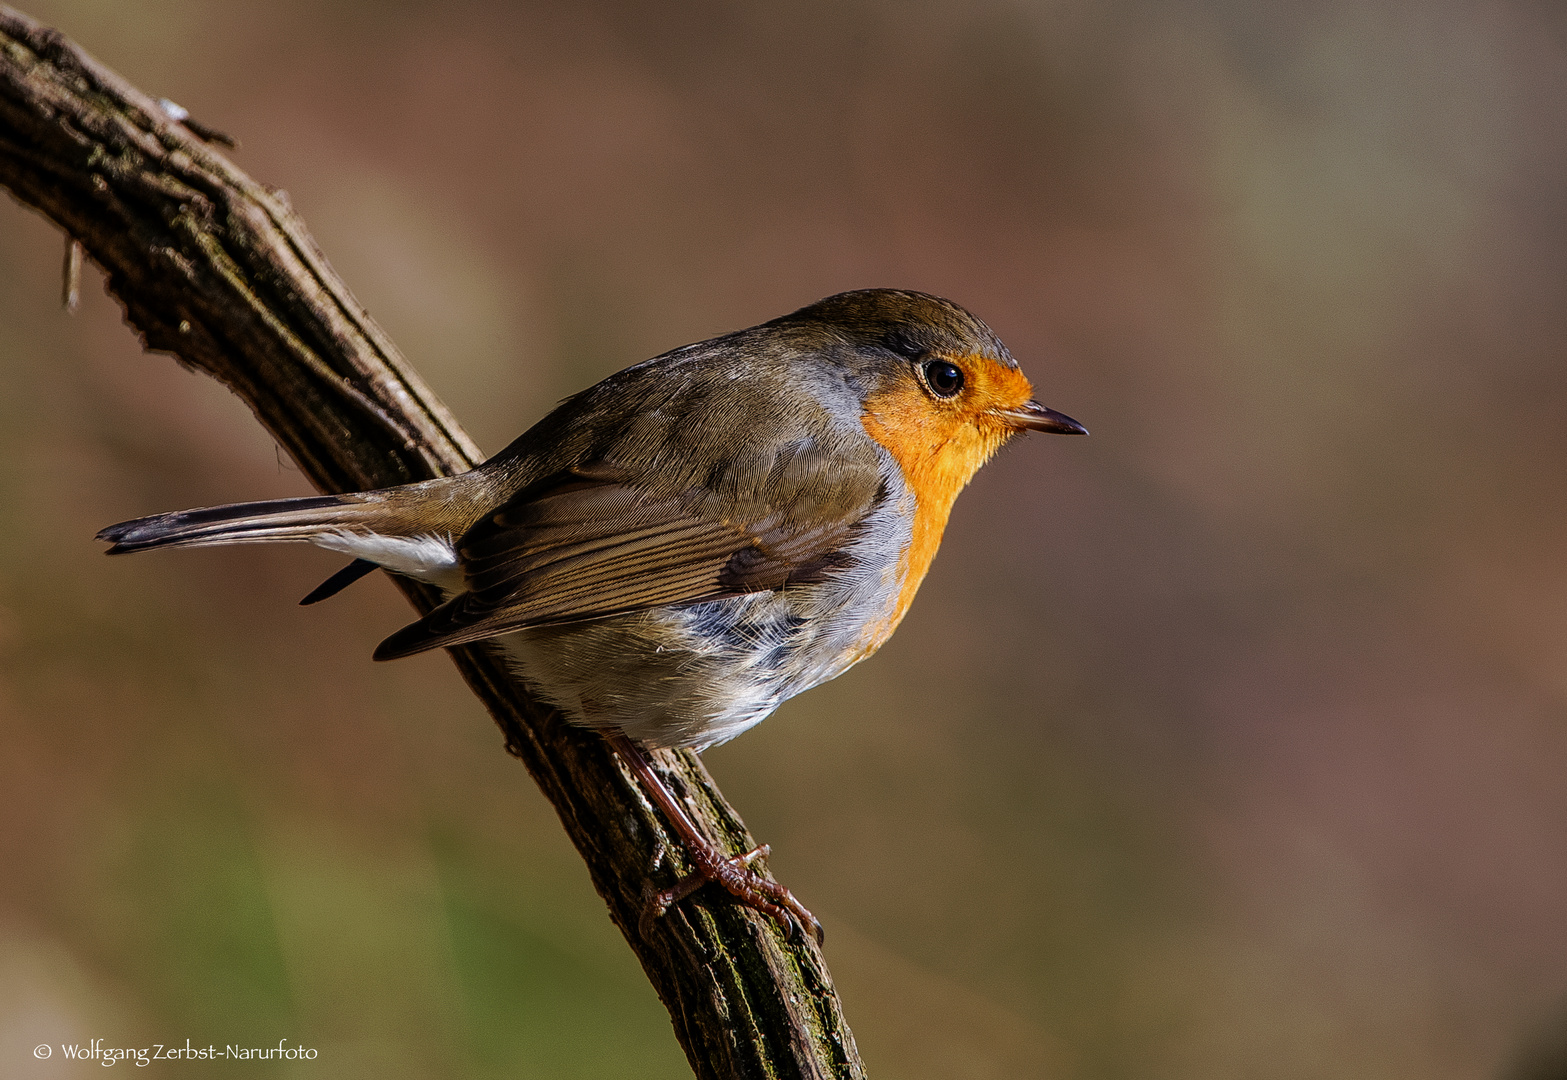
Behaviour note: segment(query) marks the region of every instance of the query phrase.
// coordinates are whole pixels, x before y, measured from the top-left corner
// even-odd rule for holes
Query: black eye
[[[964,379],[962,371],[954,364],[944,361],[935,360],[926,362],[922,369],[926,383],[933,393],[942,398],[950,398],[958,394],[963,389]]]

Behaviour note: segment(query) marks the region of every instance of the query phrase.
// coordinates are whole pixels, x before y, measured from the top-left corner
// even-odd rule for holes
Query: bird
[[[952,300],[908,290],[866,289],[837,294],[753,327],[674,349],[620,371],[567,399],[496,455],[463,474],[363,492],[233,504],[154,515],[110,526],[98,534],[111,555],[153,549],[269,542],[307,542],[355,559],[301,602],[317,603],[378,568],[441,587],[445,602],[380,642],[373,659],[390,660],[433,649],[493,640],[529,688],[576,724],[602,733],[679,834],[696,870],[652,898],[642,926],[710,880],[782,924],[823,937],[820,923],[787,889],[753,870],[767,847],[730,857],[696,827],[650,762],[646,751],[677,747],[699,752],[752,728],[792,696],[832,679],[877,651],[901,622],[935,555],[956,496],[986,461],[1020,432],[1087,435],[1079,422],[1040,403],[1012,354],[985,323]]]

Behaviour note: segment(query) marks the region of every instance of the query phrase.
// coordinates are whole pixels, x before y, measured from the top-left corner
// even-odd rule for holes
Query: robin
[[[696,871],[652,900],[650,918],[710,880],[788,926],[791,916],[821,938],[820,924],[787,890],[750,869],[766,847],[731,858],[700,832],[649,763],[645,749],[709,747],[729,740],[767,717],[783,701],[842,673],[880,648],[899,624],[932,562],[956,496],[983,463],[1019,431],[1087,434],[1079,423],[1032,400],[1031,385],[998,337],[979,319],[951,301],[916,292],[876,289],[838,294],[761,325],[679,348],[621,371],[567,400],[501,452],[468,473],[367,492],[238,504],[151,516],[111,526],[99,534],[115,554],[154,548],[302,540],[356,559],[302,601],[316,603],[377,567],[441,586],[449,599],[379,644],[376,661],[496,638],[526,683],[574,723],[603,732],[689,848]]]

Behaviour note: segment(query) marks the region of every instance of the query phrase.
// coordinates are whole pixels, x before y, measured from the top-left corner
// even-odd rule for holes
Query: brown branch
[[[375,488],[466,470],[479,461],[477,449],[336,276],[288,203],[251,179],[211,146],[218,134],[136,89],[58,33],[0,4],[0,185],[62,227],[95,261],[143,342],[219,379],[239,395],[318,487],[330,493]],[[862,1077],[863,1069],[821,955],[810,941],[789,940],[775,924],[708,888],[682,901],[643,938],[637,927],[650,874],[665,886],[679,875],[678,857],[654,864],[665,844],[663,823],[599,737],[568,727],[558,714],[531,700],[490,650],[473,647],[451,651],[460,670],[553,805],[619,926],[669,1010],[679,1039],[698,1077]],[[694,755],[665,752],[657,763],[705,829],[740,853],[755,845]],[[398,581],[416,607],[426,611],[436,597],[426,588]]]

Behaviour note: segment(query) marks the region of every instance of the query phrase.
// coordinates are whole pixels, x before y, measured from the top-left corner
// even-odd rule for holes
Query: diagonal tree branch
[[[208,143],[225,139],[136,89],[60,34],[0,4],[0,186],[65,229],[99,266],[145,345],[220,379],[241,397],[320,489],[330,492],[364,490],[466,470],[479,461],[478,450],[341,282],[287,203],[247,176]],[[599,737],[570,728],[557,713],[530,699],[495,654],[480,646],[450,651],[462,674],[500,726],[508,751],[521,759],[556,810],[617,923],[669,1011],[696,1076],[707,1078],[863,1077],[864,1071],[821,954],[811,942],[789,940],[775,924],[708,888],[680,903],[643,937],[637,928],[651,867],[662,885],[674,881],[682,867],[658,856],[666,848],[662,821]],[[657,764],[706,830],[743,852],[754,844],[694,754],[661,752]],[[438,598],[425,588],[401,579],[398,584],[422,612]]]

